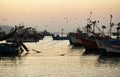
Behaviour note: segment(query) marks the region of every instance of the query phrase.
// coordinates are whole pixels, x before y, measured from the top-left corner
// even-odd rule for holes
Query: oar
[[[62,54],[59,56],[64,56],[66,54]]]
[[[28,53],[29,51],[25,44],[21,43],[22,46]]]
[[[20,54],[24,53],[23,52],[23,50],[21,46],[20,47],[20,52],[21,50]]]
[[[21,43],[21,44],[26,51],[29,52],[29,50],[26,46],[25,44]],[[32,49],[32,51],[37,51],[35,52],[40,53],[42,52],[34,49]]]
[[[32,51],[36,51],[37,53],[41,53],[43,52],[33,49],[32,50]]]

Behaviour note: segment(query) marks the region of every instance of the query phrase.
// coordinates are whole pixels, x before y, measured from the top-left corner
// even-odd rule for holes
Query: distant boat
[[[54,40],[68,40],[69,39],[68,36],[63,36],[63,31],[64,29],[62,27],[61,32],[61,36],[59,35],[52,34],[53,41]]]
[[[53,40],[68,40],[68,36],[62,36],[56,35],[52,35]]]
[[[42,31],[44,32],[39,32],[43,35],[46,36],[50,36],[54,35],[46,30]]]

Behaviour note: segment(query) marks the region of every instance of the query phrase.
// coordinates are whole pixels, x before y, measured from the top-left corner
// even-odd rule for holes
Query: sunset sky
[[[113,15],[113,21],[116,23],[120,22],[120,0],[0,0],[0,25],[9,25],[13,26],[18,24],[22,22],[23,21],[26,26],[32,26],[36,28],[38,29],[36,30],[42,30],[46,29],[51,32],[59,32],[61,28],[65,28],[66,33],[67,32],[74,31],[77,27],[81,27],[81,28],[86,25],[86,21],[89,16],[90,11],[92,11],[93,12],[92,17],[93,20],[98,19],[96,20],[100,20],[100,26],[103,25],[109,26],[110,13],[111,14]]]

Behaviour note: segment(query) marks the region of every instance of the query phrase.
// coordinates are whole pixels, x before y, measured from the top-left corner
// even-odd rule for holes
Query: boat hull
[[[70,45],[74,45],[77,46],[82,45],[82,43],[80,39],[80,37],[83,37],[81,36],[82,34],[81,35],[78,33],[70,33],[68,34]]]
[[[108,52],[113,52],[120,53],[120,40],[114,39],[111,39],[107,40],[100,40],[98,41],[99,47],[100,48],[105,49],[107,53]]]
[[[80,38],[85,49],[88,50],[99,50],[99,47],[96,41],[96,40],[91,39],[87,38]]]
[[[0,56],[8,56],[19,55],[20,52],[19,49],[20,48],[19,45],[15,44],[11,43],[13,44],[1,43],[0,46]]]
[[[53,40],[67,40],[70,39],[66,36],[52,36]]]
[[[69,36],[69,41],[71,45],[82,45],[82,43],[80,39],[81,38],[78,38],[74,36]]]

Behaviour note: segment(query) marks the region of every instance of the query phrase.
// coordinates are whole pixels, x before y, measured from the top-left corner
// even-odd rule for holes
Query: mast
[[[87,27],[86,25],[87,31],[87,35],[89,35],[91,33],[89,32],[91,28],[92,23],[91,25],[91,21],[92,11],[90,12],[90,16],[87,20]]]
[[[92,22],[93,26],[93,33],[95,33],[95,32],[96,20]]]
[[[117,28],[117,39],[120,39],[120,23],[116,24],[118,25]]]
[[[63,32],[64,28],[62,28],[61,30],[62,38],[63,36]]]
[[[112,26],[114,26],[114,22],[113,24],[112,21],[113,16],[111,14],[110,16],[110,31],[109,29],[110,33],[110,37],[111,39],[112,30]]]

